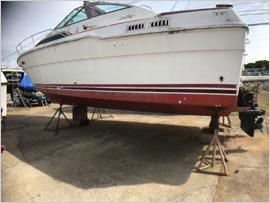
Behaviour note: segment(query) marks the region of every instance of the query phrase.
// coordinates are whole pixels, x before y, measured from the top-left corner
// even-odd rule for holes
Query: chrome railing
[[[16,46],[16,50],[18,54],[19,55],[23,53],[25,51],[32,48],[36,45],[38,41],[46,35],[47,32],[47,35],[49,31],[52,31],[52,29],[46,29],[48,30],[44,30],[40,32],[34,34],[28,37],[23,40]],[[42,37],[41,35],[38,39],[36,38],[35,40],[34,36],[35,37],[42,34]]]
[[[26,38],[22,41],[16,46],[16,51],[18,55],[22,54],[23,52],[32,48],[36,46],[36,44],[50,32],[52,31],[57,33],[58,34],[65,36],[67,35],[64,35],[55,30],[51,29],[48,29],[34,34]],[[40,35],[39,36],[39,37],[36,36]]]

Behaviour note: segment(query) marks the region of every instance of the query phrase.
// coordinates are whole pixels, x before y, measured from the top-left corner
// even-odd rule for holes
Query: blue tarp
[[[28,93],[34,92],[38,92],[38,90],[36,89],[28,76],[29,75],[24,74],[24,76],[22,80],[19,85],[19,89],[25,92],[30,92]]]

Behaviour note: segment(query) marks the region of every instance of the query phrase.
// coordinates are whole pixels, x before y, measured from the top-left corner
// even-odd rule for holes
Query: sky
[[[75,8],[80,6],[84,3],[81,1],[1,1],[1,65],[8,65],[12,68],[18,67],[16,63],[16,60],[18,56],[16,52],[16,46],[27,37],[38,32],[55,27],[65,16]],[[157,13],[166,11],[177,10],[194,9],[199,8],[214,7],[218,4],[233,4],[234,8],[238,13],[244,22],[248,24],[260,23],[265,22],[269,22],[269,3],[267,0],[255,1],[204,1],[192,0],[190,1],[119,1],[117,2],[131,3],[134,5],[141,5],[143,4],[151,7]],[[250,26],[248,38],[250,42],[246,47],[246,51],[244,59],[244,63],[254,62],[257,60],[269,60],[269,25],[262,25],[258,26]]]

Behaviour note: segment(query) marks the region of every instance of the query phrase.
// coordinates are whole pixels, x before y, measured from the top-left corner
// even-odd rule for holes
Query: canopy
[[[25,74],[22,80],[19,85],[19,89],[26,92],[31,92],[29,93],[34,92],[38,92],[38,90],[36,89],[28,76],[28,75]]]

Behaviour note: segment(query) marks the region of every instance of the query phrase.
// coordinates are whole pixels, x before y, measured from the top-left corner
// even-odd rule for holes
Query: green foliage
[[[269,71],[269,61],[267,60],[260,60],[258,61],[254,62],[256,63],[249,63],[244,65],[246,69],[251,68],[261,68],[265,67],[267,71],[268,69]]]
[[[249,63],[244,65],[245,67],[245,69],[254,68],[255,68],[255,63]]]

